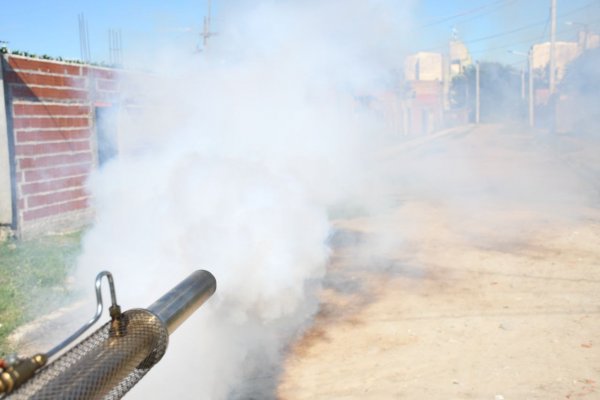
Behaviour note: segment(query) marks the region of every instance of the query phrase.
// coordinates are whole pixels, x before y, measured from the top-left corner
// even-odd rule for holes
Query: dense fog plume
[[[379,115],[357,99],[374,98],[396,79],[394,68],[402,64],[402,31],[408,28],[408,5],[390,1],[247,1],[225,5],[218,17],[218,33],[199,55],[178,47],[157,50],[150,75],[134,77],[123,86],[136,88],[123,102],[120,118],[119,156],[101,169],[89,181],[98,218],[84,240],[84,250],[79,262],[79,282],[87,285],[98,271],[109,268],[115,276],[119,298],[124,308],[145,307],[198,267],[210,270],[218,280],[216,296],[174,334],[165,358],[132,393],[132,398],[183,398],[206,399],[272,397],[268,385],[286,344],[309,323],[317,308],[316,294],[330,254],[327,241],[332,229],[328,210],[350,199],[368,208],[381,204],[374,194],[378,181],[368,174],[373,151],[390,140]]]

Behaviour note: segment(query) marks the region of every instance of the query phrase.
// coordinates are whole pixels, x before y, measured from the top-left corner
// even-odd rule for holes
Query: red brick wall
[[[35,230],[56,230],[56,226],[81,225],[86,222],[83,215],[88,209],[89,196],[85,189],[86,179],[97,163],[96,138],[94,127],[94,107],[99,104],[108,105],[115,100],[118,89],[117,71],[103,68],[13,56],[6,56],[3,63],[6,94],[8,101],[9,129],[12,134],[17,212],[17,228],[22,233]]]

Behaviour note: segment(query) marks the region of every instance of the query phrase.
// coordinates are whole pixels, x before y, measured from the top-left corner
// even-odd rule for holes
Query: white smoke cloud
[[[201,399],[248,398],[253,390],[262,390],[261,398],[273,396],[268,387],[255,388],[260,379],[275,373],[283,348],[307,325],[317,309],[316,293],[330,254],[327,240],[332,230],[327,209],[351,198],[354,203],[379,204],[372,199],[371,153],[386,140],[384,125],[377,115],[356,101],[357,96],[375,95],[393,83],[394,69],[402,65],[402,34],[407,27],[408,6],[382,0],[364,1],[241,1],[222,6],[217,33],[204,53],[192,54],[177,48],[162,50],[155,61],[156,74],[143,79],[136,113],[123,109],[120,156],[105,166],[89,181],[98,220],[84,239],[84,251],[79,261],[80,282],[90,282],[93,275],[106,267],[113,272],[123,308],[147,306],[195,269],[206,268],[218,278],[217,294],[174,334],[165,358],[132,393],[132,398],[168,397]]]

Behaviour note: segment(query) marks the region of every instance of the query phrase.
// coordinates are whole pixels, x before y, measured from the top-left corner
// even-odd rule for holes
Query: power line
[[[463,25],[468,22],[478,19],[485,15],[488,15],[495,12],[499,10],[505,6],[509,5],[519,0],[510,0],[503,4],[502,4],[494,9],[484,13],[482,13],[458,22],[456,25]]]
[[[462,11],[452,15],[443,17],[435,21],[420,26],[416,28],[418,30],[426,28],[458,18],[471,14],[472,14],[485,9],[489,7],[497,5],[508,2],[509,3],[517,0],[497,0],[490,3],[474,8],[467,10]]]
[[[509,35],[530,29],[548,22],[548,19],[545,19],[517,28],[507,31],[505,31],[490,35],[473,39],[471,40],[461,41],[465,44],[474,43]],[[576,8],[563,13],[558,16],[560,18],[570,15],[596,4],[597,2],[593,1],[581,7]],[[439,46],[433,47],[424,51],[429,51],[441,49],[445,48],[448,44],[444,44]]]
[[[550,22],[550,15],[548,15],[546,22],[543,29],[541,37],[540,36],[539,41],[541,41],[545,38],[547,29]]]
[[[516,46],[515,45],[526,43],[534,43],[540,41],[539,36],[532,36],[527,39],[517,41],[513,42],[507,44],[481,50],[471,51],[468,53],[473,54],[479,54],[488,52],[498,50]],[[571,27],[558,31],[557,34],[561,35],[567,33],[575,31],[579,29],[578,27]],[[600,18],[594,21],[600,22]],[[589,26],[594,24],[593,22],[588,24]]]
[[[475,43],[491,39],[508,35],[529,29],[540,25],[546,22],[544,21],[539,21],[534,23],[527,25],[508,31],[501,32],[494,34],[469,40],[463,40],[462,43],[466,44],[471,43]],[[430,48],[428,51],[445,48],[447,45],[445,42],[445,44]]]
[[[524,26],[512,30],[499,33],[466,41],[463,41],[463,43],[474,43],[499,37],[508,35],[522,31],[527,30],[545,23],[547,21],[541,21]]]
[[[548,25],[549,17],[544,20],[545,21],[540,21],[508,31],[503,32],[496,34],[467,41],[464,41],[464,43],[473,43],[485,40],[507,35],[528,29],[543,24]],[[562,17],[573,14],[575,12],[588,7],[595,3],[588,3],[587,5],[570,11],[566,13],[561,14],[560,17]]]

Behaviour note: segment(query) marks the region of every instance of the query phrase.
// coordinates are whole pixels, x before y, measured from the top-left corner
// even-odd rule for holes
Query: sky
[[[441,51],[445,48],[448,38],[455,34],[466,43],[473,59],[484,61],[498,61],[511,64],[518,64],[523,61],[523,56],[513,54],[508,51],[526,53],[532,44],[548,41],[550,34],[550,0],[483,0],[471,1],[465,0],[443,1],[423,0],[417,5],[416,18],[419,28],[415,28],[421,35],[420,40],[414,44],[413,50]],[[575,41],[578,31],[587,28],[594,33],[600,31],[600,0],[557,0],[557,40]]]
[[[83,12],[88,26],[92,61],[109,62],[109,48],[108,33],[110,29],[121,30],[125,62],[145,54],[150,61],[152,53],[175,42],[194,51],[201,43],[200,33],[207,10],[207,0],[175,0],[171,1],[149,0],[105,0],[101,1],[35,0],[22,1],[2,0],[2,21],[0,25],[0,40],[8,42],[9,49],[72,59],[81,59],[78,23],[78,15]],[[449,38],[454,34],[466,43],[475,60],[498,61],[518,66],[525,61],[523,56],[513,54],[508,51],[526,52],[531,45],[549,39],[550,0],[419,0],[414,7],[411,31],[415,36],[397,39],[408,44],[410,52],[425,51],[444,52]],[[574,40],[577,32],[587,24],[589,31],[600,31],[600,0],[557,0],[557,31],[559,40]],[[218,32],[221,4],[235,5],[235,0],[212,0],[213,30]],[[408,2],[397,1],[398,5],[405,7]]]

